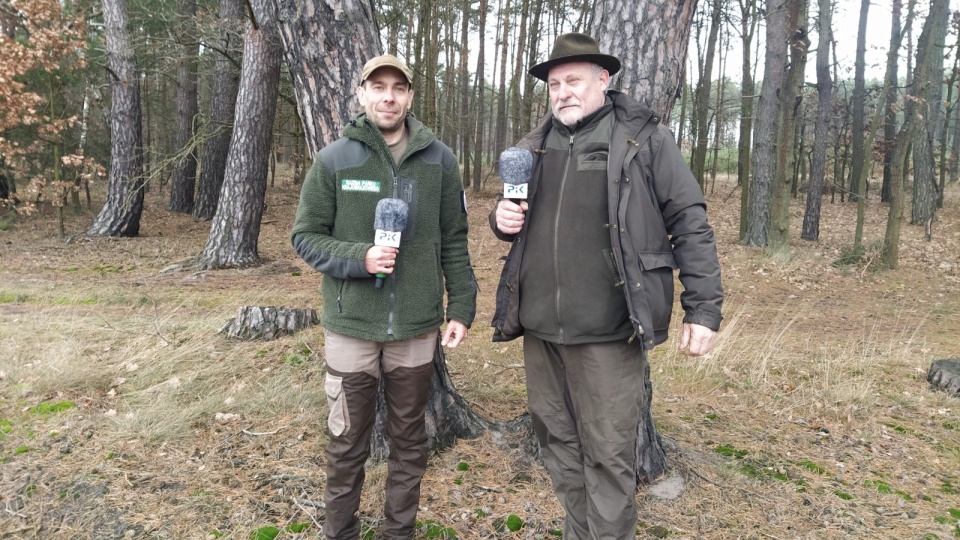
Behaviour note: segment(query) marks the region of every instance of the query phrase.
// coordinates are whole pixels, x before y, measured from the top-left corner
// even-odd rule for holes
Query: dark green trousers
[[[620,342],[578,345],[556,345],[528,335],[523,338],[528,404],[545,463],[556,494],[566,512],[564,540],[611,539],[634,538],[637,524],[635,462],[637,429],[641,416],[641,395],[646,358],[638,340],[632,343]]]

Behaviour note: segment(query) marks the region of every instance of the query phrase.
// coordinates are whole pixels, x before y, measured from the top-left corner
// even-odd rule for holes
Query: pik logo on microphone
[[[504,197],[511,199],[527,199],[527,192],[528,184],[510,184],[504,183]]]
[[[375,232],[375,237],[374,244],[378,246],[386,246],[399,248],[400,245],[401,231],[389,231],[378,229]]]

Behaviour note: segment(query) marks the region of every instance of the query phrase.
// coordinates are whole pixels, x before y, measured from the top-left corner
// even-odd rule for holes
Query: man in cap
[[[343,137],[319,151],[304,183],[291,237],[296,253],[322,274],[324,353],[327,365],[325,385],[329,408],[324,533],[328,539],[358,539],[360,532],[358,511],[371,434],[375,421],[378,382],[382,376],[387,414],[386,428],[390,451],[387,470],[383,533],[385,539],[408,539],[414,536],[421,482],[427,463],[428,439],[425,427],[425,409],[434,369],[432,363],[440,326],[446,321],[440,344],[453,349],[464,339],[475,315],[476,284],[467,248],[467,215],[458,163],[451,150],[409,112],[413,97],[411,72],[403,62],[388,53],[369,60],[363,68],[357,94],[363,110],[344,128]],[[401,199],[409,210],[398,248],[374,245],[374,224],[380,199]],[[376,275],[386,276],[382,288],[375,287]],[[448,305],[444,311],[444,288]]]
[[[723,294],[714,234],[706,218],[704,198],[668,129],[650,109],[620,92],[609,90],[610,78],[620,70],[620,60],[604,53],[589,35],[574,33],[559,36],[548,60],[532,67],[528,73],[548,84],[551,109],[541,124],[517,144],[535,155],[526,202],[500,200],[490,215],[491,228],[500,239],[513,242],[500,279],[493,322],[495,342],[523,337],[528,404],[545,463],[565,512],[564,539],[633,538],[637,524],[635,458],[639,424],[645,407],[641,394],[649,376],[646,352],[666,340],[674,297],[673,270],[678,268],[684,291],[679,297],[685,313],[678,347],[688,355],[704,355],[712,349],[720,323]]]

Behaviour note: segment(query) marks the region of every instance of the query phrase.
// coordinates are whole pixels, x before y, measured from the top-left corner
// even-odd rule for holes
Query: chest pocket
[[[604,150],[587,152],[577,156],[577,171],[604,171],[607,169],[608,151]]]

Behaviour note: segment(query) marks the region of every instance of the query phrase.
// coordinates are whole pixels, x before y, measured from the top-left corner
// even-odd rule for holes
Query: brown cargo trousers
[[[325,385],[329,408],[328,423],[331,438],[326,449],[327,479],[324,495],[326,514],[323,532],[330,540],[357,539],[361,531],[357,514],[365,474],[364,465],[369,455],[370,438],[376,418],[377,389],[382,367],[387,415],[386,429],[389,445],[384,513],[383,539],[411,539],[415,531],[421,480],[427,466],[428,442],[425,425],[425,409],[434,368],[432,362],[437,336],[436,331],[404,341],[380,343],[363,340],[327,331],[325,335],[325,353],[328,366]]]
[[[637,525],[635,459],[637,428],[640,421],[641,393],[646,359],[639,340],[579,345],[559,345],[544,341],[527,334],[524,338],[524,356],[529,409],[545,463],[556,494],[566,512],[563,535],[564,540],[622,539],[635,538]]]

